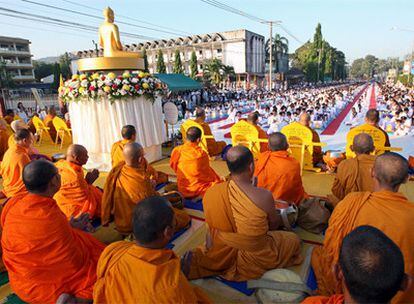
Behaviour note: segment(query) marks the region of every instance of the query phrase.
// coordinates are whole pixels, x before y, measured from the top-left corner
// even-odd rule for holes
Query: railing
[[[7,110],[8,109],[17,109],[17,105],[20,101],[22,103],[26,109],[35,109],[36,107],[36,101],[33,95],[34,94],[25,94],[19,97],[7,98],[6,97],[5,105]],[[56,94],[48,94],[50,95],[46,95],[40,96],[41,102],[42,100],[43,105],[38,105],[41,107],[46,106],[48,107],[53,106],[57,107],[59,106],[58,99],[58,95]]]
[[[33,75],[15,75],[11,77],[15,80],[33,80],[35,79]]]

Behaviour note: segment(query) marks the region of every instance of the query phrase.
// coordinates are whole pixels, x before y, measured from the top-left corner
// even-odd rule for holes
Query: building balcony
[[[9,68],[26,68],[33,69],[33,65],[30,63],[24,63],[10,62],[6,62],[6,67]]]
[[[7,48],[0,48],[0,54],[5,54],[22,55],[26,55],[31,56],[30,51],[28,50],[24,50],[18,51],[13,49]]]
[[[34,81],[35,79],[33,75],[14,75],[16,76],[12,76],[12,79],[16,81]]]

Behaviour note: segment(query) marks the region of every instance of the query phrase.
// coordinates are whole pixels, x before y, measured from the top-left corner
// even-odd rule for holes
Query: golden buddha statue
[[[114,22],[114,11],[109,7],[104,9],[103,13],[105,20],[99,28],[99,44],[103,49],[103,57],[90,58],[78,59],[78,69],[82,72],[89,71],[112,70],[142,70],[144,67],[144,62],[142,54],[139,52],[128,52],[123,50],[118,27]]]

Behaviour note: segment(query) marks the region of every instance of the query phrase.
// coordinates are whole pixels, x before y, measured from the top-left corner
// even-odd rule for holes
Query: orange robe
[[[11,125],[10,124],[15,120],[14,117],[9,116],[5,116],[4,119],[7,123],[7,124]]]
[[[330,297],[318,296],[314,296],[306,298],[303,302],[302,300],[302,304],[341,304],[345,303],[344,300],[344,295],[340,294],[338,295],[334,295]]]
[[[12,290],[24,301],[28,303],[55,303],[61,293],[68,293],[84,299],[92,299],[93,286],[96,280],[96,268],[99,257],[105,246],[95,239],[91,235],[71,227],[64,215],[60,210],[53,199],[35,194],[28,194],[23,197],[13,198],[6,203],[1,216],[1,222],[3,233],[1,242],[3,250],[3,260],[7,269]]]
[[[287,151],[274,151],[276,152],[267,151],[260,154],[256,164],[255,175],[258,179],[257,186],[271,191],[275,200],[282,200],[299,205],[302,200],[309,197],[303,188],[300,165],[298,161],[289,155]]]
[[[49,114],[47,114],[43,122],[49,129],[48,131],[53,142],[57,141],[56,140],[57,134],[57,132],[53,124],[53,120],[55,116],[53,116]]]
[[[257,129],[258,133],[258,138],[261,139],[268,139],[268,135],[267,134],[260,126],[253,124],[252,125]],[[265,152],[269,150],[267,142],[261,142],[260,145],[260,152]]]
[[[135,141],[129,140],[124,139],[122,140],[117,142],[113,144],[111,150],[112,168],[116,167],[117,166],[122,162],[124,162],[123,150],[126,144],[134,142]],[[149,164],[148,165],[148,161],[144,158],[146,162],[142,165],[146,168],[145,169],[149,174],[151,179],[156,181],[157,184],[165,183],[168,182],[168,175],[165,173],[157,171]]]
[[[383,232],[399,246],[404,257],[405,267],[405,272],[413,277],[414,273],[414,238],[413,234],[414,226],[414,204],[408,201],[404,194],[387,191],[381,191],[379,192],[357,192],[348,194],[336,207],[330,219],[323,246],[318,247],[313,250],[312,259],[312,265],[317,279],[319,292],[322,295],[329,295],[342,293],[341,282],[337,281],[332,271],[333,267],[338,261],[341,243],[344,237],[357,227],[363,225],[369,225],[377,228]],[[414,303],[414,285],[409,290],[403,293],[399,292],[394,298],[392,303]]]
[[[206,191],[213,185],[220,182],[220,178],[212,168],[210,167],[209,158],[206,152],[196,143],[186,142],[185,144],[177,147],[172,151],[170,162],[170,165],[177,175],[177,180],[178,190],[185,198],[194,198],[199,196],[203,196]]]
[[[302,263],[301,250],[301,242],[297,235],[291,232],[279,231],[269,231],[267,213],[261,209],[231,180],[214,186],[206,192],[203,200],[204,212],[211,239],[207,241],[205,246],[195,249],[191,261],[189,279],[194,279],[216,275],[220,275],[228,280],[241,281],[260,278],[268,269],[283,268]]]
[[[207,138],[206,140],[208,152],[210,156],[212,156],[220,154],[226,146],[226,143],[223,141],[217,141],[213,138]],[[213,136],[213,134],[210,127],[208,123],[204,122],[202,119],[198,118],[194,121],[201,125],[203,129],[204,135]]]
[[[83,167],[65,160],[61,160],[55,164],[58,169],[61,176],[61,187],[54,197],[63,213],[67,216],[68,220],[72,216],[77,217],[83,213],[90,213],[91,218],[100,216],[101,211],[102,191],[92,185],[90,185],[85,181]]]
[[[135,205],[142,200],[151,196],[159,195],[154,189],[146,172],[141,168],[134,168],[127,165],[123,162],[111,170],[106,180],[102,202],[102,214],[101,216],[102,224],[107,225],[111,220],[111,216],[113,216],[117,230],[121,233],[128,234],[132,232],[132,215]],[[176,229],[179,230],[187,226],[191,220],[188,214],[183,211],[174,208],[176,218],[177,222]]]
[[[11,135],[11,133],[6,129],[8,128],[2,128],[0,125],[0,161],[3,160],[4,155],[8,148],[9,148],[9,143],[8,145],[9,139],[9,138]]]
[[[171,249],[148,249],[137,245],[131,242],[122,241],[111,244],[107,247],[102,254],[97,267],[97,281],[94,288],[94,303],[98,304],[105,303],[205,303],[211,303],[207,296],[197,287],[191,285],[181,271],[180,266],[180,260]]]
[[[316,164],[323,161],[323,156],[322,147],[314,146],[313,149],[313,153],[312,158],[313,156],[313,162],[316,166]],[[320,139],[319,135],[315,130],[310,127],[307,128],[312,131],[312,142],[319,143],[321,142]]]
[[[341,162],[338,166],[337,171],[333,185],[331,190],[333,194],[338,200],[342,200],[346,195],[352,192],[369,191],[373,191],[374,183],[371,175],[371,171],[373,167],[376,157],[372,155],[362,154],[351,159],[347,159]]]
[[[26,194],[27,191],[22,179],[22,175],[24,167],[30,162],[30,157],[27,149],[17,144],[16,144],[7,150],[4,156],[0,166],[0,173],[2,177],[3,181],[3,192],[5,196],[9,198],[22,194]]]

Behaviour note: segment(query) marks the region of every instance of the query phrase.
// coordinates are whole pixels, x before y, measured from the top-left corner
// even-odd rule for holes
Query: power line
[[[193,35],[193,33],[188,32],[172,28],[159,25],[145,21],[134,18],[128,16],[117,14],[117,17],[120,17],[129,20],[149,25],[154,26],[168,30],[177,32],[182,33],[177,35],[178,36],[182,35],[182,34],[187,35]],[[100,9],[83,4],[82,3],[68,0],[60,0],[62,1],[71,4],[75,5],[78,7],[82,7],[87,8],[94,11],[102,12],[102,9]]]
[[[96,19],[101,20],[102,20],[102,18],[92,14],[84,13],[77,11],[54,6],[33,1],[27,0],[20,0],[27,3],[28,3],[53,9],[71,13]],[[171,34],[179,36],[177,33],[169,31],[157,29],[149,27],[134,24],[126,22],[121,21],[117,21],[117,23],[135,27],[149,30],[154,31],[161,32],[169,34]]]

